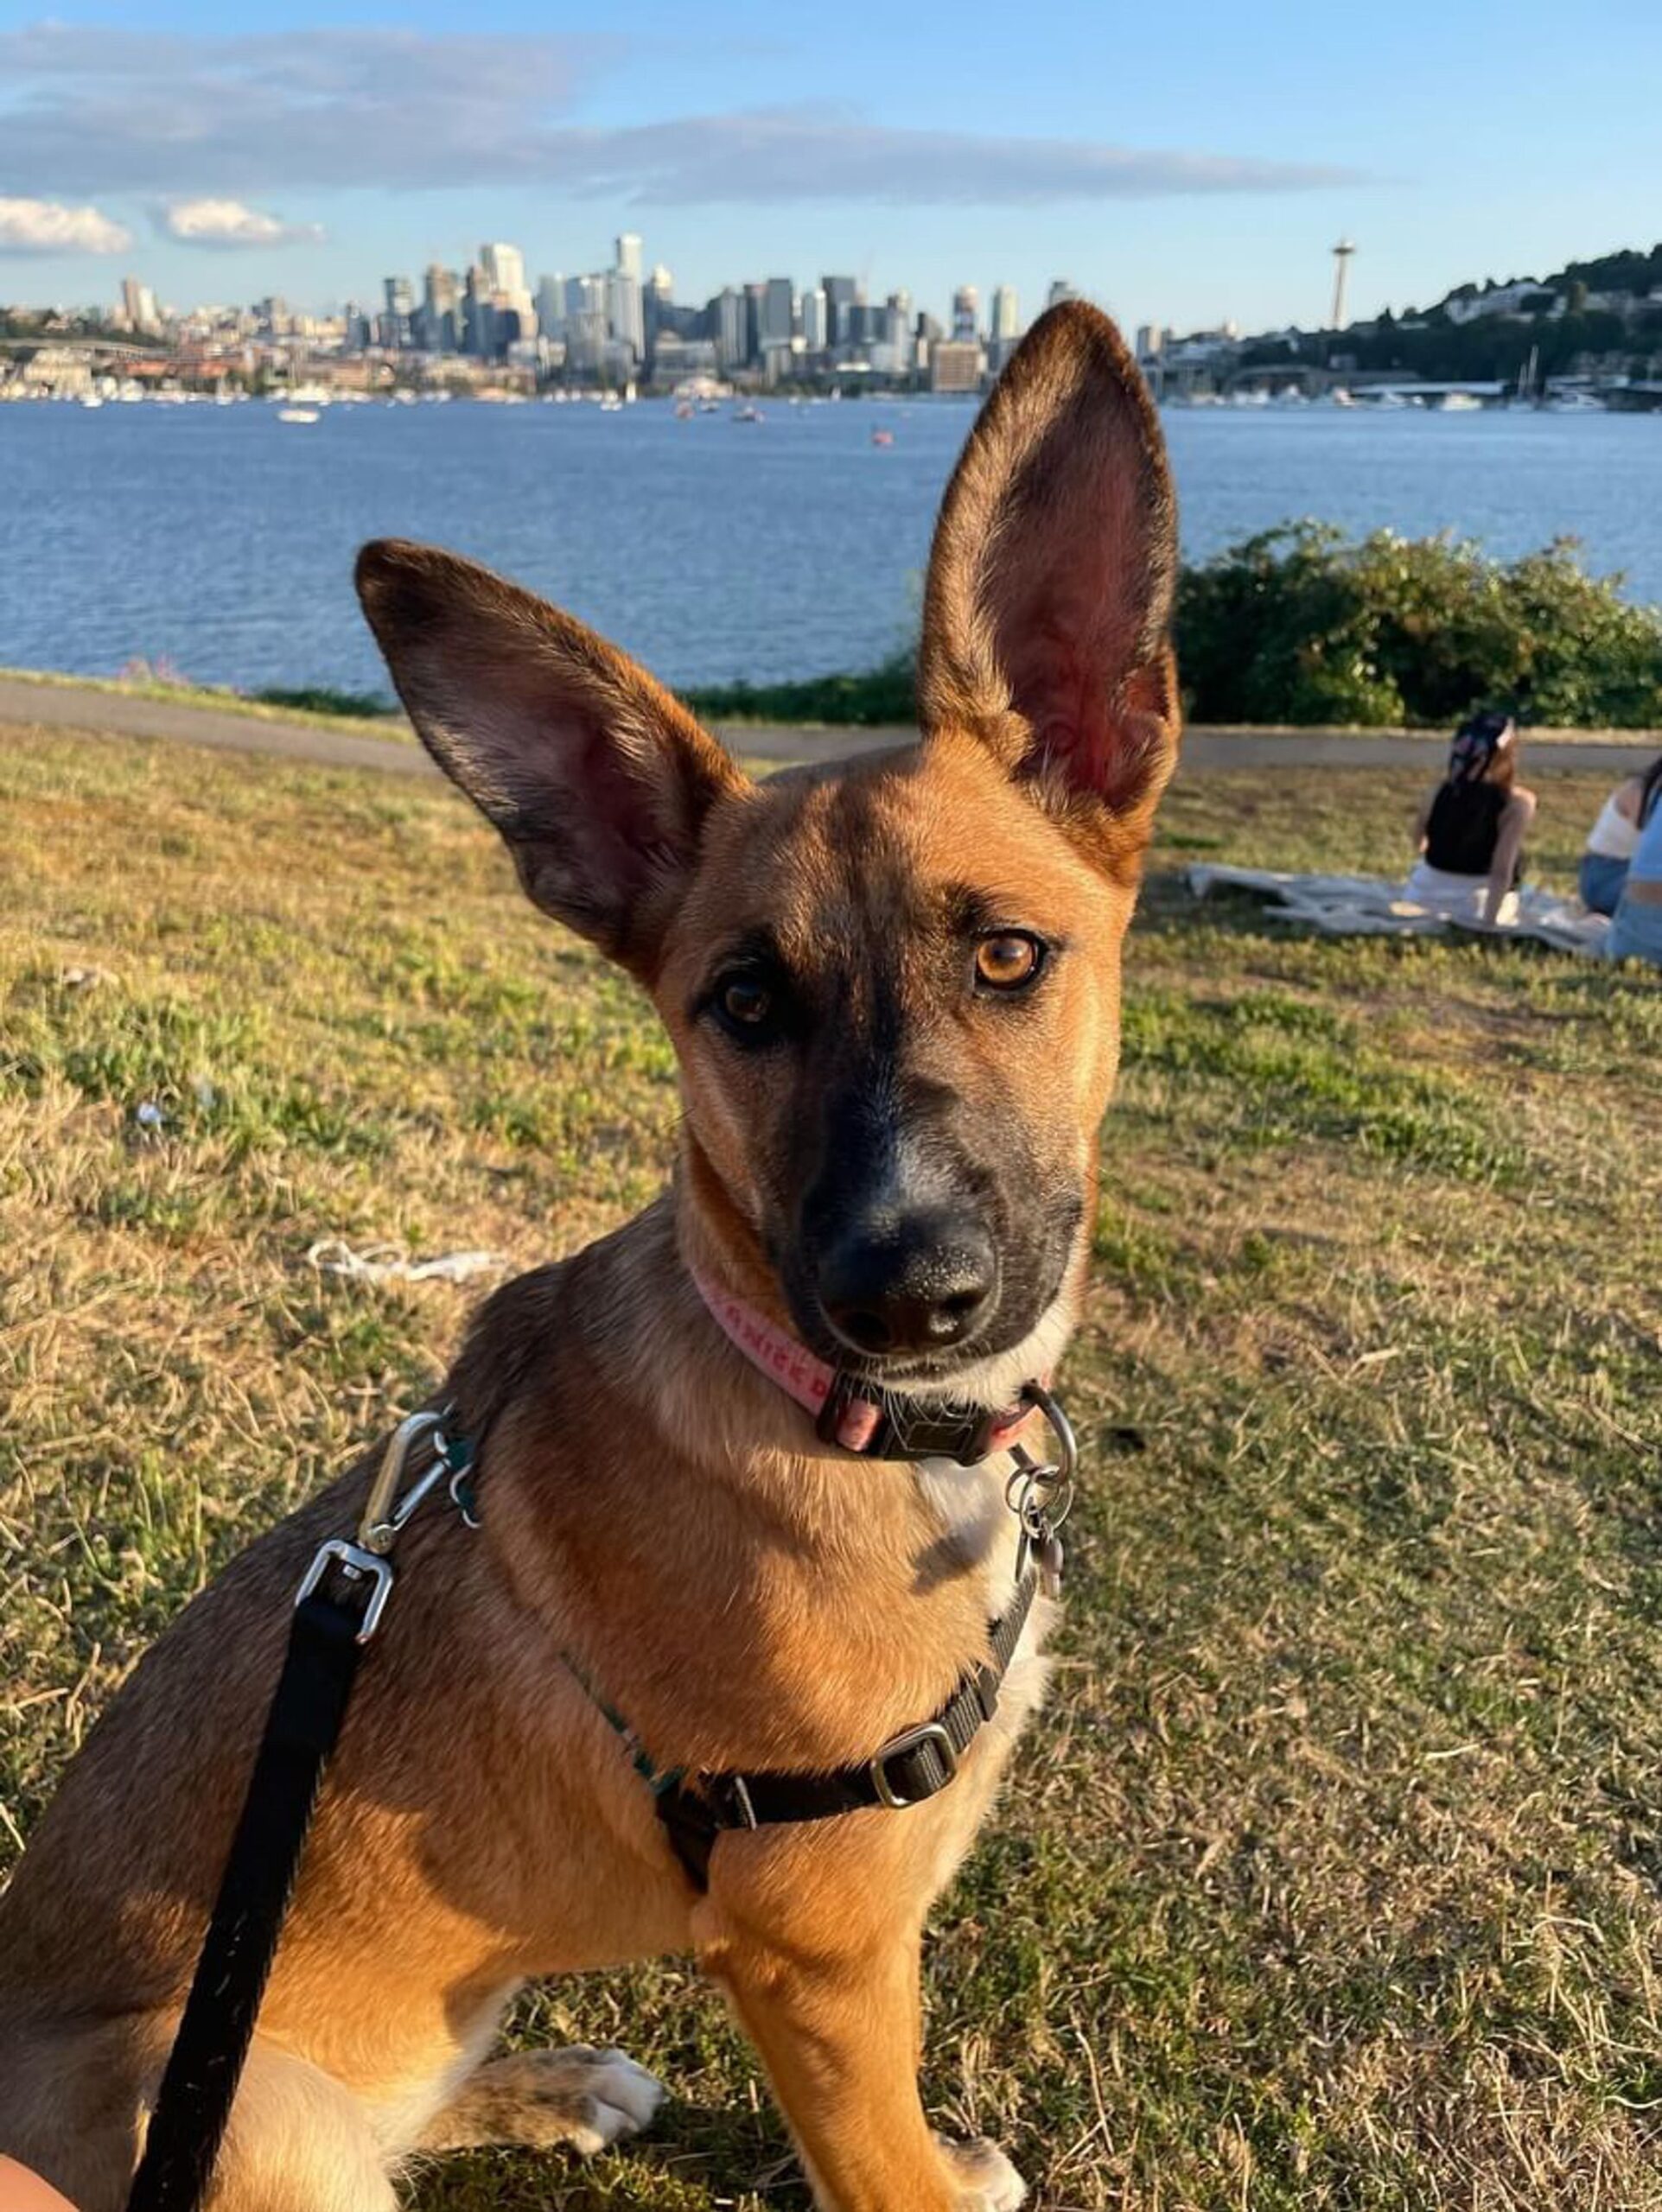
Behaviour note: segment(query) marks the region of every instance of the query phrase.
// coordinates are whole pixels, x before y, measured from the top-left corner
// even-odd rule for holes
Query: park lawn
[[[1386,869],[1400,865],[1411,779],[1326,769],[1319,776],[1209,774],[1173,792],[1127,964],[1124,1078],[1105,1132],[1095,1289],[1063,1385],[1089,1449],[1056,1693],[929,1942],[927,2096],[942,2125],[1003,2139],[1051,2212],[1662,2205],[1662,1237],[1657,1199],[1662,980],[1487,946],[1304,942],[1242,908],[1196,910],[1176,880],[1186,858]],[[477,1288],[367,1287],[318,1274],[305,1255],[323,1236],[543,1261],[617,1221],[659,1185],[676,1123],[672,1062],[631,988],[521,901],[490,835],[447,791],[364,774],[16,728],[0,733],[0,1799],[9,1855],[125,1668],[207,1574],[435,1382]],[[592,2165],[481,2153],[418,2178],[420,2212],[694,2212],[806,2204],[754,2065],[716,2004],[674,1962],[542,1991],[516,2017],[532,2033],[623,2043],[668,2079],[675,2099],[645,2143]],[[1566,882],[1598,782],[1544,778],[1537,860]]]

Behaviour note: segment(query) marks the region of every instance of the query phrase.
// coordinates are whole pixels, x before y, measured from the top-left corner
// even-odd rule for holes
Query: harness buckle
[[[328,1539],[314,1555],[294,1599],[296,1609],[318,1591],[332,1562],[338,1562],[354,1601],[361,1596],[363,1599],[354,1640],[360,1645],[367,1643],[378,1630],[394,1583],[394,1571],[388,1560],[343,1537]],[[366,1592],[355,1586],[363,1586],[367,1579]]]
[[[905,1731],[888,1740],[868,1763],[867,1771],[882,1804],[892,1809],[901,1809],[924,1801],[948,1785],[958,1772],[958,1754],[944,1725],[932,1720]],[[927,1745],[935,1748],[946,1770],[940,1783],[914,1796],[901,1794],[888,1774],[888,1764]]]

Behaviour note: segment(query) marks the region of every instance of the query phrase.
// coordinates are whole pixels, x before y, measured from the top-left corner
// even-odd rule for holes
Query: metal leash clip
[[[1019,1584],[1031,1559],[1035,1562],[1043,1594],[1053,1599],[1060,1595],[1066,1558],[1058,1532],[1072,1508],[1079,1457],[1077,1440],[1071,1423],[1059,1403],[1044,1387],[1035,1382],[1026,1386],[1022,1396],[1040,1411],[1056,1440],[1060,1457],[1054,1462],[1038,1463],[1019,1443],[1010,1448],[1016,1463],[1006,1484],[1006,1503],[1020,1524],[1016,1577]]]
[[[392,1433],[367,1496],[354,1541],[338,1537],[325,1541],[315,1555],[296,1594],[296,1608],[317,1591],[332,1566],[337,1566],[353,1601],[362,1600],[355,1641],[366,1644],[378,1630],[393,1586],[394,1572],[389,1557],[399,1533],[430,1493],[451,1473],[440,1413],[429,1410],[409,1414]],[[431,1438],[436,1449],[432,1462],[402,1498],[398,1496],[412,1447],[423,1438]]]

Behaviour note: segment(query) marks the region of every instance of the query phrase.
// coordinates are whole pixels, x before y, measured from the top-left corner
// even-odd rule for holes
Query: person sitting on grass
[[[1642,825],[1606,941],[1607,954],[1614,960],[1640,959],[1662,969],[1662,792],[1653,785],[1648,812]]]
[[[1590,912],[1612,916],[1616,911],[1640,832],[1662,796],[1662,754],[1643,772],[1629,776],[1608,795],[1589,834],[1580,865],[1579,888],[1582,903]]]
[[[1516,783],[1518,731],[1511,717],[1497,711],[1473,715],[1461,725],[1452,743],[1445,779],[1419,812],[1416,824],[1417,858],[1404,887],[1405,898],[1443,918],[1503,926],[1518,918],[1517,887],[1522,875],[1523,839],[1537,807],[1536,795]]]

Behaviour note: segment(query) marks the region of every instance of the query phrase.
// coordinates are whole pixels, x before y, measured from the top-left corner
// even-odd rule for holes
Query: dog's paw
[[[437,2151],[496,2145],[537,2149],[564,2145],[589,2156],[647,2126],[665,2094],[655,2078],[619,2050],[573,2046],[502,2057],[482,2067],[426,2137],[423,2147]]]
[[[534,2069],[540,2062],[546,2085],[544,2093],[551,2108],[564,2101],[575,2113],[576,2123],[553,2138],[589,2156],[644,2129],[651,2122],[665,2094],[659,2082],[620,2050],[574,2046],[529,2056],[525,2063]]]
[[[1016,2212],[1027,2197],[1026,2184],[1014,2166],[993,2142],[982,2137],[962,2142],[937,2138],[959,2184],[958,2212]]]

